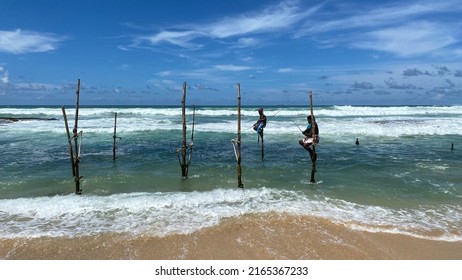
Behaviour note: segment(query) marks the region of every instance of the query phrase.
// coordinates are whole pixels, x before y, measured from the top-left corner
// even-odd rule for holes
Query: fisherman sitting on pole
[[[253,129],[260,135],[262,135],[263,131],[263,127],[264,129],[266,127],[266,123],[267,121],[266,117],[263,112],[263,108],[261,108],[258,110],[259,116],[260,116],[258,121],[253,125]]]
[[[307,127],[305,131],[302,131],[302,134],[305,135],[305,138],[300,140],[299,143],[301,145],[310,153],[310,155],[312,162],[316,162],[316,153],[313,152],[312,148],[309,147],[312,146],[316,146],[319,142],[319,131],[318,126],[315,120],[314,116],[313,115],[314,127],[314,135],[312,135],[312,124],[311,115],[307,116],[308,123]]]

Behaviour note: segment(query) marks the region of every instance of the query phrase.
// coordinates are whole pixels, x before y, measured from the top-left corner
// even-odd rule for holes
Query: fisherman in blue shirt
[[[263,127],[264,129],[266,126],[267,119],[263,112],[263,108],[260,108],[258,111],[260,117],[259,118],[257,122],[253,125],[253,129],[260,135],[262,135],[263,131]]]

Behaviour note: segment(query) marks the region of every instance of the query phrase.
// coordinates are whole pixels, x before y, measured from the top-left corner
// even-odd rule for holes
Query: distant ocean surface
[[[196,107],[194,145],[188,178],[182,178],[176,151],[181,145],[181,107],[97,107],[81,106],[79,113],[79,130],[83,131],[80,168],[82,195],[75,195],[63,116],[59,106],[41,107],[0,106],[0,238],[71,237],[116,233],[161,237],[176,233],[191,233],[203,228],[217,226],[223,219],[248,214],[283,213],[325,218],[350,228],[374,232],[398,233],[431,240],[462,241],[462,106],[396,106],[384,107],[362,106],[323,106],[313,108],[320,131],[320,143],[316,150],[318,154],[316,184],[310,184],[311,163],[308,153],[297,143],[302,136],[297,125],[304,130],[309,109],[305,107],[265,107],[265,113],[269,121],[265,130],[265,159],[261,160],[259,144],[252,125],[258,118],[257,107],[243,107],[242,112],[242,175],[244,190],[237,188],[236,163],[231,140],[237,137],[237,107]],[[117,129],[117,161],[112,160],[114,112],[118,112]],[[188,144],[192,125],[192,107],[187,107]],[[75,108],[67,107],[66,111],[72,131]],[[361,145],[354,145],[357,137]]]

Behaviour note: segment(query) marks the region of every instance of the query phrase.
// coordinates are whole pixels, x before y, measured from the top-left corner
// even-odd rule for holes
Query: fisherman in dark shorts
[[[305,138],[300,140],[299,143],[301,145],[310,153],[310,156],[313,162],[316,161],[316,155],[313,151],[311,147],[312,146],[316,146],[319,142],[319,129],[314,117],[313,115],[313,122],[310,114],[307,118],[308,124],[306,129],[301,133],[306,136],[305,137]],[[312,135],[312,127],[314,121],[314,135]]]

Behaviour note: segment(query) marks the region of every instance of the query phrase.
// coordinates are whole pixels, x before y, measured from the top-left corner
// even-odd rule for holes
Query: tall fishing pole
[[[190,150],[187,165],[189,166],[190,162],[191,164],[191,159],[193,151],[194,134],[195,122],[195,105],[193,105],[193,118],[192,127],[191,138],[191,142],[189,146]]]
[[[312,151],[313,155],[311,158],[312,162],[311,177],[310,182],[315,184],[316,162],[317,157],[315,148],[316,142],[316,123],[314,118],[313,109],[312,93],[310,90],[309,95],[310,106],[311,126],[311,136],[313,141],[312,142]]]
[[[240,89],[240,85],[238,82],[237,87],[237,107],[238,105],[237,111],[238,109],[237,118],[237,140],[232,138],[231,142],[233,146],[234,151],[237,162],[237,172],[238,188],[244,188],[244,186],[242,182],[242,178],[241,157],[241,102]]]
[[[240,89],[240,85],[238,82],[237,86],[238,102],[238,117],[237,126],[238,130],[237,145],[238,148],[237,159],[238,168],[237,166],[238,188],[243,188],[244,186],[242,182],[242,178],[241,159],[241,100]]]
[[[279,109],[277,112],[268,119],[268,122],[276,116],[282,109]]]
[[[263,138],[264,133],[264,129],[262,128],[260,133],[257,133],[260,135],[258,136],[260,140],[261,137],[261,159],[263,162],[264,158],[264,136]]]
[[[193,105],[193,121],[192,128],[191,141],[191,145],[193,145],[194,137],[195,120],[195,105]]]
[[[182,177],[185,177],[184,178],[188,176],[189,166],[191,162],[192,149],[193,145],[192,140],[193,142],[194,129],[195,107],[194,108],[193,122],[193,126],[191,138],[191,144],[187,145],[186,138],[186,110],[185,106],[186,100],[186,82],[184,82],[183,85],[183,97],[181,102],[182,112],[182,147],[176,150],[179,162],[181,167],[182,173]],[[189,147],[189,154],[187,157],[187,153],[188,145]],[[179,152],[181,149],[181,160],[180,157]],[[188,156],[188,160],[186,159]]]
[[[303,130],[299,127],[295,121],[292,122],[297,126],[297,127],[300,131],[301,132],[303,133]]]
[[[116,131],[117,129],[117,112],[115,112],[114,115],[114,124],[113,141],[113,160],[115,161],[117,159],[116,152],[116,139],[121,139],[121,137],[117,137]]]
[[[80,176],[79,169],[80,156],[83,131],[78,132],[78,123],[79,103],[80,83],[80,79],[78,79],[76,93],[76,106],[75,121],[73,131],[73,136],[72,138],[69,129],[68,121],[64,106],[62,106],[62,111],[65,123],[66,132],[67,134],[68,146],[72,168],[72,173],[74,177],[75,187],[75,194],[81,194],[82,190],[80,186],[80,179],[84,176]],[[72,146],[72,140],[74,140],[74,149]]]

